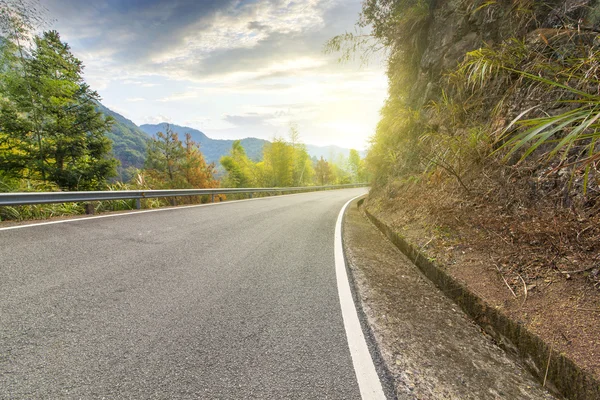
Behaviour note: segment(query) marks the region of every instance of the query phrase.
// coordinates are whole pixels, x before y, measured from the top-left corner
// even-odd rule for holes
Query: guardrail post
[[[141,200],[140,198],[136,198],[135,201],[135,209],[137,209],[137,210],[141,209]]]
[[[211,194],[211,203],[214,203],[214,201],[215,197],[214,199],[214,194]]]
[[[253,194],[251,191],[249,194],[249,198],[253,198]]]
[[[95,212],[94,205],[91,203],[85,203],[85,213],[88,215],[93,215]]]

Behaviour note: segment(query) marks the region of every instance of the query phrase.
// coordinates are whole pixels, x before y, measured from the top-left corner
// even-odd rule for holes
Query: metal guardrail
[[[100,191],[47,192],[24,192],[0,193],[0,206],[12,206],[57,203],[102,201],[136,199],[136,209],[141,208],[141,199],[154,198],[188,196],[211,195],[213,202],[215,195],[222,194],[228,194],[249,193],[251,198],[253,193],[274,193],[293,192],[356,187],[365,187],[369,184],[348,184],[344,185],[337,185],[306,187],[266,188],[221,188],[199,189],[151,190]]]

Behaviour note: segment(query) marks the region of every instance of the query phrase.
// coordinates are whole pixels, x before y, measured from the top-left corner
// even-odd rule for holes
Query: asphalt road
[[[366,189],[349,189],[302,194],[207,206],[66,222],[0,231],[0,398],[107,398],[312,399],[360,399],[340,311],[334,263],[334,229],[337,216],[344,203]]]

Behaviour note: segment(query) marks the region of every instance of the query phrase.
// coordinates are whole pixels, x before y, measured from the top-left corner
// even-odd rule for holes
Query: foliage
[[[389,97],[381,111],[381,118],[371,142],[366,165],[376,185],[384,185],[395,180],[408,181],[439,182],[440,175],[451,177],[469,194],[471,182],[479,178],[482,170],[503,161],[519,167],[533,156],[530,173],[550,173],[570,170],[574,177],[567,183],[577,182],[584,193],[591,187],[600,157],[597,146],[600,114],[597,33],[578,30],[576,13],[567,15],[568,11],[552,10],[546,2],[533,2],[529,0],[458,2],[452,6],[427,1],[411,0],[366,0],[357,26],[371,29],[369,36],[385,46],[388,52]],[[499,40],[467,53],[459,67],[440,77],[419,75],[419,65],[426,41],[432,6],[463,12],[479,24],[493,24]],[[330,51],[357,51],[357,36],[345,34],[331,40],[327,46]],[[557,15],[563,25],[557,29],[537,29],[541,20]],[[425,106],[421,98],[429,101]]]
[[[82,62],[73,56],[68,45],[62,41],[57,31],[44,32],[42,36],[34,36],[30,47],[26,46],[31,27],[19,14],[2,3],[0,8],[1,26],[6,39],[2,43],[2,54],[0,80],[2,96],[0,100],[0,165],[4,173],[15,178],[53,182],[63,189],[74,190],[85,190],[101,187],[108,177],[114,176],[117,163],[110,155],[110,141],[103,135],[110,127],[111,119],[105,119],[94,108],[99,95],[90,89],[81,76],[83,68]]]
[[[497,138],[499,145],[497,152],[504,152],[504,159],[509,160],[516,155],[520,163],[534,155],[537,160],[553,165],[552,171],[568,168],[574,173],[583,172],[582,190],[587,193],[590,174],[596,171],[596,164],[600,156],[597,146],[600,111],[600,97],[597,91],[599,81],[597,74],[600,65],[599,52],[593,45],[592,35],[566,31],[538,32],[540,41],[527,43],[514,40],[506,41],[498,49],[488,48],[468,53],[457,74],[464,76],[469,84],[487,92],[499,91],[507,94],[525,90],[537,101],[516,116],[508,126],[501,130]],[[496,107],[502,111],[502,102]],[[533,113],[533,118],[524,118]]]
[[[207,162],[212,163],[219,163],[221,157],[227,153],[233,144],[234,140],[212,139],[208,137],[201,131],[191,128],[173,124],[169,124],[170,129],[181,137],[186,133],[190,133],[193,139],[202,149],[203,154]],[[245,138],[240,140],[249,159],[255,161],[259,161],[262,157],[263,147],[267,142],[266,140],[254,138]],[[153,136],[160,131],[164,131],[167,123],[154,124],[156,125],[147,124],[141,125],[139,128],[148,135]]]
[[[80,215],[86,212],[85,204],[80,202],[73,203],[41,204],[22,206],[8,206],[0,207],[0,221],[7,220],[19,221],[37,219],[45,219],[64,216]],[[60,191],[59,187],[51,183],[21,179],[7,178],[0,173],[0,192],[49,192]],[[143,171],[137,171],[130,183],[116,182],[105,186],[102,190],[150,190],[151,188],[146,182],[146,178]],[[92,202],[94,213],[127,210],[133,210],[135,206],[135,200],[113,200],[107,201]],[[168,200],[156,198],[141,199],[142,208],[157,208],[169,204]]]
[[[207,164],[198,146],[192,139],[190,134],[186,134],[185,143],[180,142],[177,134],[167,125],[165,132],[158,132],[156,137],[152,138],[148,145],[144,173],[146,177],[145,181],[152,189],[199,188],[205,188],[218,187],[218,181],[214,180],[215,168],[214,164]]]
[[[262,171],[262,185],[265,187],[291,187],[308,186],[313,184],[314,171],[311,158],[309,156],[305,145],[301,142],[299,133],[296,126],[290,127],[289,141],[279,138],[274,138],[272,142],[265,145],[263,152],[263,162],[258,164]]]
[[[306,150],[306,146],[301,142],[299,133],[296,127],[292,125],[288,142],[281,138],[276,138],[265,146],[263,152],[263,161],[256,163],[248,158],[240,141],[234,143],[228,155],[221,158],[221,164],[227,172],[224,182],[227,187],[296,187],[329,184],[341,184],[361,181],[366,175],[364,162],[356,150],[352,150],[353,157],[351,163],[340,154],[336,160],[311,159]]]
[[[117,170],[117,178],[123,182],[131,180],[134,176],[134,171],[143,167],[145,160],[147,144],[150,138],[147,134],[131,121],[119,114],[105,107],[101,103],[96,103],[97,110],[103,113],[106,117],[110,117],[113,121],[110,128],[110,131],[106,133],[106,137],[112,141],[112,152],[115,158],[119,160],[120,164]]]
[[[361,183],[366,181],[366,173],[364,160],[362,160],[358,151],[354,149],[350,149],[348,160],[349,169],[351,176],[351,180],[356,183]]]
[[[264,170],[263,181],[266,187],[289,187],[293,186],[294,164],[293,165],[294,150],[283,138],[275,138],[273,141],[265,146],[263,152],[263,166]]]
[[[82,204],[76,203],[65,203],[63,204],[42,204],[22,206],[8,206],[0,207],[0,221],[7,220],[14,220],[43,219],[56,216],[80,214],[84,212],[84,208]],[[0,193],[5,192],[51,192],[61,190],[58,186],[52,183],[35,180],[20,179],[8,177],[0,171]]]
[[[364,0],[362,10],[357,26],[359,28],[356,33],[348,32],[336,36],[328,40],[323,47],[326,54],[335,53],[340,53],[339,62],[346,62],[354,58],[356,54],[360,54],[362,62],[366,63],[374,54],[385,51],[388,58],[388,64],[402,64],[402,68],[388,69],[389,73],[393,71],[404,71],[405,84],[409,84],[411,75],[416,71],[420,54],[423,50],[426,39],[423,34],[430,19],[430,4],[433,0]],[[368,35],[361,32],[368,28],[372,30]]]
[[[260,185],[258,167],[248,158],[240,140],[238,140],[233,142],[232,147],[228,155],[222,157],[220,161],[221,164],[227,172],[227,176],[223,181],[225,187],[236,187],[240,188],[251,187],[256,187]]]
[[[417,149],[419,144],[418,138],[422,131],[423,125],[420,113],[398,105],[403,101],[399,99],[388,99],[381,112],[381,119],[377,125],[376,132],[371,141],[371,146],[366,158],[367,166],[371,172],[375,183],[383,185],[390,179],[400,176],[418,173],[419,158]]]
[[[315,166],[315,173],[318,184],[322,186],[325,185],[330,184],[331,180],[332,180],[333,172],[329,163],[321,157],[318,161]]]
[[[429,18],[430,4],[431,0],[364,0],[363,6],[358,25],[363,28],[368,26],[372,26],[372,35],[386,46],[394,48],[405,48],[408,42],[413,41],[419,34],[423,24],[425,24]]]

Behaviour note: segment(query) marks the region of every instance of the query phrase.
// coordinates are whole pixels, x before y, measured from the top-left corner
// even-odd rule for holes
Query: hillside
[[[130,167],[141,168],[144,164],[146,153],[146,143],[149,136],[130,120],[98,103],[97,109],[105,115],[113,118],[114,120],[111,131],[105,135],[113,142],[112,150],[114,155],[121,163],[118,170],[120,180],[127,180],[126,169]]]
[[[200,145],[200,149],[208,163],[213,162],[218,165],[220,158],[228,153],[232,146],[234,140],[211,139],[202,132],[193,128],[170,124],[170,128],[179,135],[182,141],[186,133],[190,133],[194,141]],[[256,138],[243,138],[241,142],[249,158],[256,161],[262,159],[262,148],[268,141]],[[167,123],[161,123],[159,124],[145,124],[140,126],[140,129],[150,136],[154,136],[157,132],[165,130]]]

